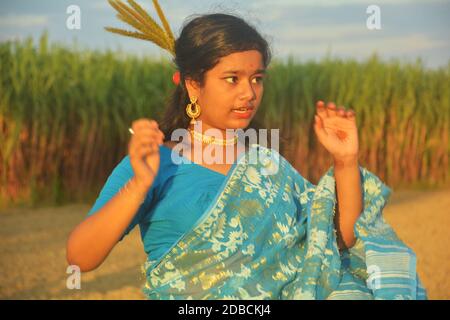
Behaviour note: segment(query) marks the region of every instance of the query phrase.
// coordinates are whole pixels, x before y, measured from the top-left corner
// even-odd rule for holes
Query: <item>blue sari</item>
[[[141,267],[146,280],[143,290],[148,299],[426,299],[426,293],[416,273],[416,257],[413,251],[404,244],[382,217],[382,210],[387,201],[391,191],[378,177],[360,166],[360,171],[363,190],[364,209],[355,225],[356,244],[352,248],[339,251],[333,219],[336,205],[335,183],[332,166],[315,186],[306,180],[277,151],[253,144],[247,153],[241,155],[228,174],[215,198],[191,229],[182,236],[161,258],[154,260],[148,259]]]

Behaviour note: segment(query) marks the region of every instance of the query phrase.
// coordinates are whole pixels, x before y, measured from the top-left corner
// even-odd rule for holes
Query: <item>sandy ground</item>
[[[86,205],[71,205],[57,208],[25,209],[11,209],[0,212],[0,299],[144,299],[140,289],[144,282],[140,272],[140,265],[146,260],[139,234],[138,228],[134,229],[124,240],[117,245],[106,260],[98,269],[81,275],[81,289],[67,289],[66,283],[68,276],[65,255],[65,243],[68,235],[74,226],[83,219],[90,207]],[[450,189],[422,192],[412,191],[394,192],[392,197],[384,212],[386,220],[392,225],[401,239],[416,252],[418,259],[418,273],[427,290],[430,299],[450,299]]]

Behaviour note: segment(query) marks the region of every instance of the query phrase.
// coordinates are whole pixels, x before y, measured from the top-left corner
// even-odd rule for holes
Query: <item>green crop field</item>
[[[28,204],[54,204],[73,201],[91,201],[113,168],[126,153],[129,136],[127,129],[132,121],[141,117],[160,119],[174,86],[171,80],[174,67],[169,60],[131,56],[124,52],[79,50],[48,43],[48,37],[44,34],[36,45],[30,40],[0,43],[0,206]],[[399,188],[432,188],[449,184],[450,63],[444,68],[426,69],[421,62],[407,64],[396,61],[382,61],[375,55],[366,61],[344,60],[329,57],[316,62],[273,61],[268,71],[263,101],[256,118],[268,128],[279,128],[282,136],[289,137],[280,146],[280,151],[303,176],[315,182],[331,164],[329,157],[314,136],[312,121],[317,100],[332,101],[356,111],[360,142],[360,163],[383,179],[389,186]]]

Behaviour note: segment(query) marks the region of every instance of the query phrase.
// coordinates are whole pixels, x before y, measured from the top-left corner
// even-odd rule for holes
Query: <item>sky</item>
[[[253,25],[264,35],[271,45],[274,58],[284,59],[291,57],[298,61],[319,60],[326,55],[342,58],[353,58],[361,61],[376,52],[383,60],[396,59],[407,62],[413,62],[420,57],[426,66],[432,68],[447,66],[450,60],[450,0],[314,0],[230,0],[158,0],[177,38],[186,19],[195,14],[221,12],[239,15]],[[130,29],[115,17],[116,12],[106,0],[0,0],[0,42],[31,37],[38,40],[44,31],[48,32],[50,40],[70,46],[76,41],[78,47],[90,49],[102,49],[122,50],[131,54],[170,58],[169,54],[149,42],[116,35],[103,30],[105,26]],[[69,15],[66,11],[71,4],[80,7],[80,29],[71,30],[65,25]],[[378,5],[381,29],[369,30],[366,23],[371,13],[365,12],[370,5]],[[155,19],[159,22],[151,0],[137,0]]]

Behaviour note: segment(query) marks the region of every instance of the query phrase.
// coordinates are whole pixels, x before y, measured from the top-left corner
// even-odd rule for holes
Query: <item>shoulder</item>
[[[159,146],[160,156],[160,166],[165,168],[172,167],[176,163],[173,161],[175,156],[179,156],[173,149],[176,144],[176,143],[169,141]]]

